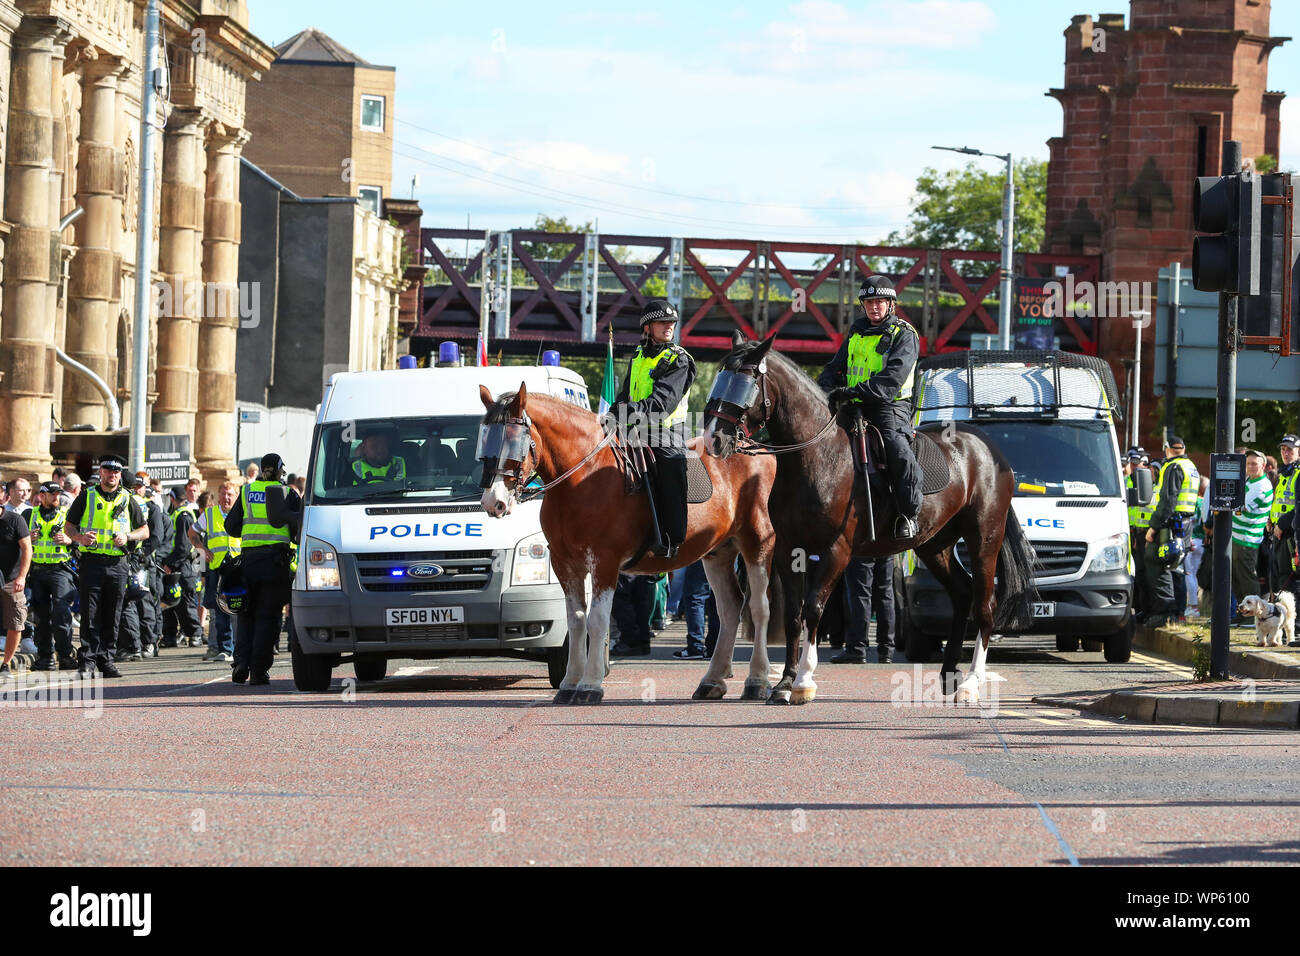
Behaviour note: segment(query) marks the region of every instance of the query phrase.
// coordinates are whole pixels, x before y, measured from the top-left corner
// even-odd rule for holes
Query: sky
[[[802,0],[798,2],[670,2],[460,3],[372,0],[365,18],[355,3],[338,0],[249,0],[252,32],[271,45],[313,26],[370,62],[396,67],[394,196],[420,199],[426,227],[498,229],[529,227],[539,213],[579,223],[594,220],[601,233],[828,242],[878,242],[906,223],[914,182],[924,167],[960,168],[970,157],[931,150],[933,145],[962,146],[1047,160],[1047,140],[1062,132],[1062,109],[1045,91],[1063,84],[1064,32],[1074,14],[1128,9],[1124,0],[1093,9],[1078,0]],[[1274,0],[1270,33],[1298,37],[1270,54],[1269,88],[1291,94],[1282,104],[1282,168],[1300,167],[1300,1]],[[997,171],[1000,161],[981,157],[978,163]]]

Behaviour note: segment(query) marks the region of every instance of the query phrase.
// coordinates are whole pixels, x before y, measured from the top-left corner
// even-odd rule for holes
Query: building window
[[[365,130],[383,132],[385,120],[385,99],[379,96],[361,95],[361,128]]]
[[[382,188],[374,186],[360,186],[358,189],[358,196],[360,201],[360,205],[368,209],[377,216],[381,214],[382,193]]]

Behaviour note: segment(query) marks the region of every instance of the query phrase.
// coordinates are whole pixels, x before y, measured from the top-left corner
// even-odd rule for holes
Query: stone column
[[[6,145],[8,121],[12,36],[21,21],[22,13],[5,0],[0,0],[0,79],[5,80],[0,85],[0,184],[5,183]],[[3,268],[6,240],[10,229],[5,221],[3,188],[0,188],[0,283],[3,283]],[[0,389],[5,386],[0,379]]]
[[[157,378],[158,397],[153,409],[152,424],[155,432],[194,434],[198,387],[196,362],[198,327],[202,311],[202,270],[200,253],[203,228],[206,158],[203,146],[204,130],[212,118],[197,110],[174,110],[165,131],[161,183],[159,269],[170,293],[155,298],[162,301],[158,317]]]
[[[67,21],[55,17],[26,17],[14,35],[5,184],[6,215],[12,226],[6,251],[0,346],[0,473],[47,474],[51,460],[49,445],[53,384],[54,287],[58,280],[59,254],[55,222],[51,222],[50,181],[54,166],[52,63],[73,36]]]
[[[199,336],[197,361],[199,374],[195,458],[209,488],[238,473],[234,459],[236,442],[236,339],[240,321],[241,298],[249,302],[256,301],[252,293],[242,293],[239,284],[239,256],[241,213],[239,198],[241,152],[250,137],[246,130],[227,130],[222,124],[214,124],[209,135],[203,249],[203,278],[208,291]]]
[[[104,56],[86,63],[82,71],[82,101],[76,200],[86,211],[75,225],[78,253],[72,264],[69,285],[70,303],[65,350],[72,358],[94,370],[116,391],[115,363],[129,361],[129,356],[116,356],[121,289],[121,202],[117,189],[121,157],[116,148],[117,85],[122,66],[118,59]],[[102,430],[109,425],[103,397],[82,374],[65,375],[61,423],[65,426],[89,423]]]

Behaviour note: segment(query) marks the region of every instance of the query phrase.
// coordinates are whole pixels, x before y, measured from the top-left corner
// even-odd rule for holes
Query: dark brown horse
[[[855,497],[854,464],[844,428],[830,427],[825,394],[797,366],[771,348],[771,340],[749,343],[737,334],[737,344],[725,359],[706,408],[704,441],[711,454],[729,460],[748,434],[765,427],[775,448],[799,446],[776,456],[779,464],[771,498],[782,503],[772,514],[777,537],[777,572],[784,595],[787,649],[785,670],[770,702],[805,703],[815,696],[816,632],[825,603],[851,556],[877,558],[913,549],[949,593],[955,613],[943,663],[944,688],[964,702],[977,702],[989,638],[995,629],[1024,627],[1029,623],[1036,594],[1031,572],[1036,558],[1011,508],[1015,474],[1003,455],[977,428],[957,423],[921,428],[916,442],[933,442],[948,464],[950,480],[942,490],[924,497],[915,538],[897,539],[891,535],[896,512],[874,477],[874,536],[858,521],[866,503]],[[957,687],[957,664],[969,621],[978,633],[970,676]],[[953,556],[959,538],[968,544],[969,574]],[[800,588],[796,573],[801,562],[807,570],[806,586]]]
[[[612,601],[619,571],[650,574],[682,568],[702,559],[717,602],[720,623],[719,640],[707,671],[693,697],[713,700],[724,696],[743,600],[733,569],[737,555],[743,556],[747,573],[755,644],[742,699],[763,701],[768,697],[768,587],[774,539],[767,503],[777,469],[774,462],[742,457],[727,462],[704,456],[714,493],[705,503],[688,505],[688,533],[674,559],[645,556],[651,516],[645,495],[625,496],[625,477],[599,418],[590,411],[545,395],[529,395],[522,383],[519,391],[496,399],[480,385],[484,416],[484,510],[497,518],[511,511],[514,500],[534,471],[547,486],[539,517],[550,549],[550,561],[565,593],[569,633],[569,666],[555,698],[555,703],[598,703],[603,697],[604,666]],[[585,584],[590,576],[592,597],[588,608]],[[699,438],[690,444],[698,452]]]

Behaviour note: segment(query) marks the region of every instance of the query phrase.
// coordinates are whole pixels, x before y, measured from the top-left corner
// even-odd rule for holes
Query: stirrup
[[[896,520],[894,528],[895,537],[899,539],[910,539],[917,535],[919,530],[916,520],[903,515],[899,515]]]

